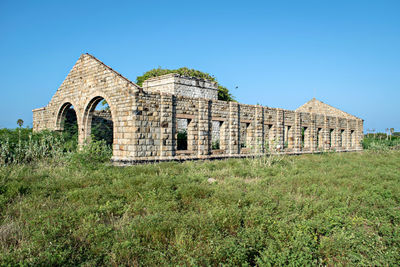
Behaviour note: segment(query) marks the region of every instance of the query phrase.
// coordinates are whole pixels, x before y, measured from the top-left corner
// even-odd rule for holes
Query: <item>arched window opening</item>
[[[240,147],[243,148],[249,148],[250,146],[250,139],[249,141],[250,134],[249,136],[250,123],[245,122],[241,122],[240,125]]]
[[[86,136],[87,142],[89,138],[89,140],[96,141],[104,140],[110,147],[113,143],[113,122],[110,108],[106,100],[102,97],[99,96],[92,99],[88,105],[85,110],[85,115],[84,122],[86,129]]]
[[[92,127],[92,138],[97,141],[101,140],[105,140],[108,145],[112,145],[113,141],[113,123],[110,109],[108,103],[103,99],[96,107],[93,115],[91,129]]]
[[[71,103],[65,103],[61,108],[58,115],[57,120],[57,125],[56,129],[62,133],[65,141],[64,148],[69,151],[75,151],[77,147],[78,141],[78,129],[77,116],[74,108]]]

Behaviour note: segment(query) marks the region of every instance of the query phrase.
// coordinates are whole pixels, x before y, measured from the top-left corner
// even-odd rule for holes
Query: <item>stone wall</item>
[[[211,99],[218,100],[218,88],[217,83],[193,77],[187,77],[172,73],[172,74],[163,75],[158,77],[151,78],[143,82],[143,87],[144,91],[151,92],[158,92],[167,93],[179,96],[195,97]]]
[[[122,164],[151,161],[204,159],[255,156],[267,153],[284,153],[291,154],[312,153],[320,151],[357,151],[362,149],[361,142],[363,135],[363,121],[355,117],[345,117],[307,112],[293,111],[217,100],[216,86],[211,83],[202,84],[196,79],[172,75],[145,81],[143,89],[125,78],[92,56],[82,55],[48,105],[44,108],[33,110],[34,130],[38,131],[42,129],[63,130],[62,122],[65,117],[65,110],[73,105],[76,111],[79,133],[79,142],[82,146],[90,136],[92,120],[95,112],[94,107],[104,98],[109,103],[113,126],[113,161]],[[187,132],[187,145],[184,150],[178,148],[177,140],[179,129],[184,128]],[[215,89],[212,94],[206,92]],[[218,146],[214,145],[218,139]]]
[[[162,160],[178,160],[249,156],[259,155],[265,153],[309,153],[321,151],[354,151],[361,150],[363,120],[334,117],[325,115],[272,108],[199,98],[192,98],[162,93],[138,93],[137,106],[141,113],[135,120],[135,127],[136,137],[139,141],[135,156],[135,161]],[[187,150],[177,150],[177,133],[180,128],[187,128],[188,138]],[[213,136],[219,134],[220,148],[212,149]],[[214,131],[213,126],[218,124],[219,129]]]

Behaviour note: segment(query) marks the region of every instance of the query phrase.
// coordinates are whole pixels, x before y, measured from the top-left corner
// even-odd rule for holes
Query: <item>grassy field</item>
[[[0,262],[4,265],[161,265],[296,265],[315,264],[330,265],[397,265],[400,261],[400,151],[371,152],[295,156],[254,159],[176,163],[165,163],[127,167],[112,167],[105,163],[86,162],[84,155],[60,159],[44,160],[28,164],[12,164],[0,167]]]

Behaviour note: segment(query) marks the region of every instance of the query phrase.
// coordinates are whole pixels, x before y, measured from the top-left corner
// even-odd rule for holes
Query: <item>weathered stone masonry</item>
[[[113,162],[130,163],[146,161],[200,159],[254,156],[266,153],[286,153],[290,154],[311,153],[321,151],[357,151],[362,149],[360,142],[363,136],[363,120],[314,99],[304,105],[295,111],[272,108],[256,105],[248,105],[217,100],[217,85],[211,82],[172,74],[150,79],[144,82],[143,88],[130,81],[92,56],[84,53],[79,59],[46,107],[33,110],[33,127],[35,132],[45,129],[62,131],[66,111],[72,104],[76,113],[79,132],[79,142],[82,146],[90,137],[92,120],[96,105],[103,99],[108,102],[113,122]],[[179,127],[184,127],[187,133],[187,146],[185,150],[177,150]]]

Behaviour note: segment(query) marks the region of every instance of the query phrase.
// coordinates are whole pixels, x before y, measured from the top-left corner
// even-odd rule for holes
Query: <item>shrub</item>
[[[69,159],[71,163],[80,165],[85,164],[93,164],[105,162],[111,159],[112,154],[112,150],[111,146],[107,145],[106,140],[100,140],[98,141],[93,141],[83,146],[82,149],[70,155]]]

